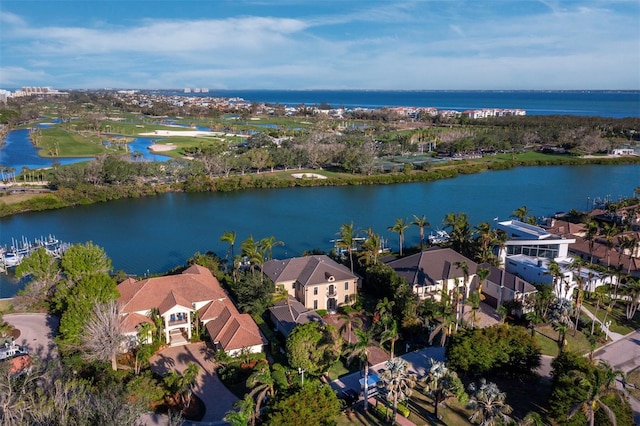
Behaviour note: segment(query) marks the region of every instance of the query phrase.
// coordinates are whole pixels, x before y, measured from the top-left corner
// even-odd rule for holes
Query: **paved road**
[[[620,370],[627,374],[640,366],[640,330],[637,330],[612,343],[606,345],[594,352],[594,358],[608,362],[615,370]],[[634,420],[635,424],[640,425],[640,401],[630,396],[629,400],[634,413]],[[617,382],[618,388],[622,389],[623,387],[621,382]]]
[[[198,343],[169,348],[153,356],[150,360],[152,370],[159,374],[164,374],[173,369],[181,373],[186,369],[189,362],[195,362],[200,368],[200,372],[194,392],[204,403],[206,407],[206,412],[201,424],[218,424],[227,412],[233,409],[233,404],[239,399],[224,386],[215,373],[215,365],[213,361],[213,352],[203,343]],[[148,424],[151,425],[163,423],[155,423],[150,420]]]
[[[58,318],[47,314],[31,313],[25,314],[4,314],[2,319],[20,331],[20,335],[16,340],[17,344],[24,345],[29,348],[30,354],[35,355],[44,360],[49,359],[58,355],[57,348],[53,340],[58,328],[59,322]]]

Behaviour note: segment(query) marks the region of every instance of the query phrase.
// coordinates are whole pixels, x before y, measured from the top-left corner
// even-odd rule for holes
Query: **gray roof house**
[[[275,326],[276,330],[280,332],[284,337],[288,336],[296,325],[311,322],[316,322],[323,323],[322,318],[315,311],[307,309],[303,304],[291,297],[289,299],[289,304],[285,301],[279,301],[276,305],[269,308],[270,315],[271,319]]]

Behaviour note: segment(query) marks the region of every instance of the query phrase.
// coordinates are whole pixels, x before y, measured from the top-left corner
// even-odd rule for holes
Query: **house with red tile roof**
[[[221,349],[233,356],[243,351],[260,352],[266,342],[252,318],[247,314],[240,314],[218,281],[208,269],[198,265],[193,265],[180,274],[150,278],[138,281],[130,278],[117,285],[121,296],[118,301],[123,332],[132,339],[136,339],[138,328],[144,322],[152,323],[150,316],[153,310],[157,310],[158,315],[162,318],[164,335],[167,344],[172,345],[185,344],[192,336],[193,323],[199,320],[207,331],[216,349]]]

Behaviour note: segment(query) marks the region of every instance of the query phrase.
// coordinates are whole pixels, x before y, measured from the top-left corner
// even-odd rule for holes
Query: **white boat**
[[[440,244],[448,242],[450,238],[449,234],[447,232],[443,230],[437,230],[434,234],[433,230],[428,237],[428,240],[431,245]]]
[[[6,267],[14,267],[20,264],[24,256],[21,254],[17,252],[13,251],[8,251],[2,254],[2,264]]]

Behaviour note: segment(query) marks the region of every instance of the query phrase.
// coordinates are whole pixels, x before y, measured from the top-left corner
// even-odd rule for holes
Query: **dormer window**
[[[325,273],[325,277],[328,282],[333,282],[335,281],[335,277],[329,273],[327,273],[329,272]]]

